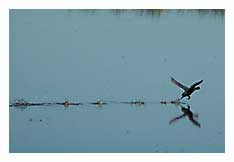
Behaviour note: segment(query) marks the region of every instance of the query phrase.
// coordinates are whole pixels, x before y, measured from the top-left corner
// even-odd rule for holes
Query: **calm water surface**
[[[140,98],[147,103],[141,106],[126,104],[108,104],[101,107],[89,104],[65,107],[61,105],[47,106],[37,106],[21,108],[10,107],[10,152],[180,152],[225,152],[225,134],[224,75],[224,13],[219,11],[215,12],[211,11],[157,10],[152,11],[138,10],[43,10],[10,10],[10,103],[22,98],[29,102],[63,102],[67,100],[71,102],[93,102],[99,98],[107,101],[131,101]],[[184,113],[174,105],[163,105],[158,102],[164,100],[169,101],[180,97],[182,91],[170,82],[171,75],[188,86],[199,80],[203,79],[201,90],[193,93],[190,100],[182,99],[189,104],[191,111],[198,114],[198,118],[201,128],[194,125],[186,117],[169,125],[170,120]]]

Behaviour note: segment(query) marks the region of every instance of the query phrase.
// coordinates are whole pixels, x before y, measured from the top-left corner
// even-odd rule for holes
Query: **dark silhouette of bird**
[[[201,87],[196,87],[204,81],[202,80],[201,80],[195,83],[190,87],[188,87],[175,80],[172,76],[171,78],[171,82],[178,86],[179,87],[185,91],[182,93],[182,97],[179,99],[181,99],[187,96],[189,101],[190,97],[190,96],[195,90],[199,90],[200,88]]]
[[[181,112],[182,110],[183,114],[174,118],[171,120],[170,120],[169,124],[172,124],[174,122],[187,116],[190,121],[196,126],[200,128],[201,127],[200,123],[196,120],[193,118],[198,118],[198,114],[193,113],[190,109],[190,107],[191,106],[187,105],[187,108],[182,106],[183,105],[179,105],[181,108]]]

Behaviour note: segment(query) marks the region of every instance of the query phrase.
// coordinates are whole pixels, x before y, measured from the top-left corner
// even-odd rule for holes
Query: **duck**
[[[184,90],[184,91],[181,96],[180,100],[187,96],[188,98],[187,97],[188,101],[191,97],[190,96],[195,90],[199,90],[200,88],[201,87],[196,87],[204,81],[202,80],[201,80],[193,84],[192,86],[188,87],[182,84],[176,80],[172,77],[171,78],[171,82],[175,84],[177,86]]]

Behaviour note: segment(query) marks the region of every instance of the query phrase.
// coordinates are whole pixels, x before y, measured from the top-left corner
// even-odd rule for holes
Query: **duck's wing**
[[[194,87],[193,88],[202,83],[203,81],[204,80],[200,80],[200,81],[195,83],[190,87]]]
[[[175,80],[172,76],[171,78],[171,82],[173,83],[184,90],[187,91],[189,88]]]

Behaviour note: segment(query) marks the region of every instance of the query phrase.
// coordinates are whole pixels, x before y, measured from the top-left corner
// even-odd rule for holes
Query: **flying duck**
[[[199,80],[201,81],[195,83],[190,87],[188,87],[182,84],[177,81],[172,77],[171,78],[171,82],[178,86],[179,87],[185,91],[182,93],[182,98],[181,96],[180,100],[185,97],[187,96],[189,101],[190,97],[190,96],[195,90],[199,90],[201,88],[199,87],[195,87],[197,86],[203,82],[203,80]]]

